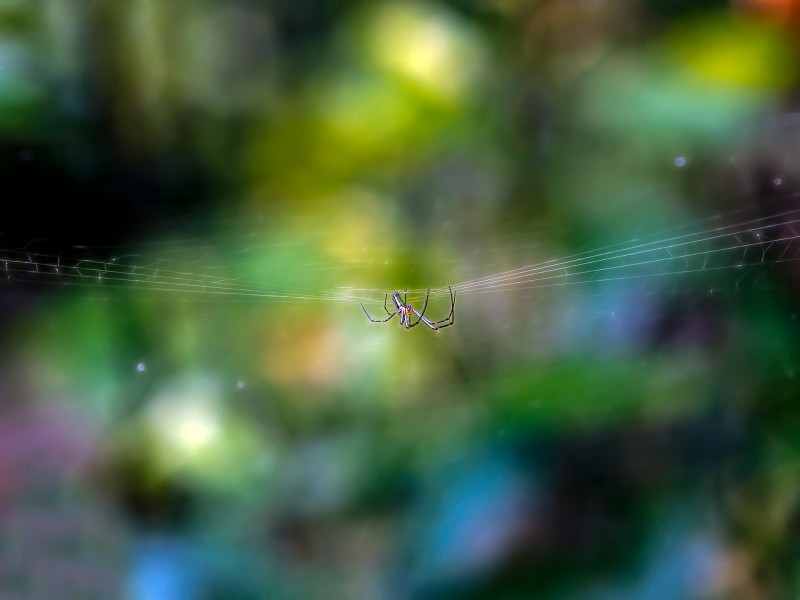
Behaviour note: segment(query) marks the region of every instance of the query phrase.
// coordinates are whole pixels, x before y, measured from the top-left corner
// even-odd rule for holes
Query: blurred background
[[[428,2],[285,0],[0,0],[0,594],[4,598],[258,599],[269,598],[800,598],[800,384],[800,281],[793,225],[800,206],[800,4],[792,0],[444,0]],[[448,284],[459,290],[455,324],[441,332],[367,322],[359,301],[378,319],[386,293],[408,289],[416,307],[433,287],[426,316],[437,321],[449,312]],[[566,258],[583,269],[538,279],[536,266]],[[632,252],[648,260],[645,267],[630,265]]]

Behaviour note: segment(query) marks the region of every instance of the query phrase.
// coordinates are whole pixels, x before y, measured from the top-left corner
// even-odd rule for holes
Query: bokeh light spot
[[[152,427],[168,452],[173,452],[178,460],[187,459],[216,439],[220,432],[219,415],[216,406],[216,386],[204,378],[188,378],[167,387],[152,400],[149,415]]]
[[[391,3],[382,7],[375,17],[369,38],[369,49],[378,65],[413,84],[440,100],[453,101],[460,99],[472,85],[480,72],[483,52],[475,36],[453,15],[419,5],[403,3]]]

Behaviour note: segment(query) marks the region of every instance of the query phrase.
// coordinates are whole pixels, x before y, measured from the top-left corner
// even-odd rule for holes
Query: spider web
[[[22,247],[0,249],[0,273],[6,292],[24,290],[78,289],[109,294],[131,292],[215,302],[303,302],[383,305],[385,295],[397,290],[407,291],[410,301],[420,302],[430,287],[430,297],[448,297],[450,287],[463,302],[483,302],[479,296],[512,294],[543,297],[555,294],[604,294],[612,286],[641,294],[720,293],[774,289],[794,284],[794,267],[800,259],[800,209],[788,209],[766,216],[747,217],[744,210],[718,214],[655,233],[645,234],[608,245],[559,254],[557,249],[567,247],[559,232],[536,233],[527,238],[511,237],[499,248],[475,248],[475,254],[454,256],[426,287],[409,288],[400,281],[376,281],[376,275],[421,250],[413,243],[362,248],[359,258],[342,259],[318,251],[325,228],[312,220],[285,238],[277,241],[257,226],[214,235],[174,237],[126,246],[103,247],[69,246],[53,252],[50,240],[34,240]],[[497,268],[513,260],[520,262],[533,257],[538,259],[510,269]]]

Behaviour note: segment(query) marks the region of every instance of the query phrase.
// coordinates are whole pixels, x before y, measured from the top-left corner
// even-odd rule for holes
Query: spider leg
[[[418,316],[418,320],[413,325],[409,325],[408,328],[412,327],[418,324],[421,319],[429,323],[430,321],[424,318],[424,314],[427,307],[428,299],[430,290],[428,290],[422,307],[421,311],[417,311],[416,309],[412,309],[414,313]],[[410,316],[406,318],[410,323]]]
[[[426,296],[424,301],[423,306],[420,312],[420,316],[424,315],[427,307],[430,292],[429,288],[426,293]]]
[[[392,318],[396,315],[398,311],[396,311],[390,314],[390,316],[385,319],[381,320],[376,320],[371,317],[362,303],[361,306],[365,314],[371,322],[378,323],[382,323],[386,322]]]
[[[391,314],[387,307],[388,294],[385,294],[384,308],[387,314]]]
[[[449,287],[451,298],[451,310],[449,315],[442,320],[434,321],[433,325],[437,326],[438,329],[446,327],[454,324],[454,312],[456,300],[456,293]],[[446,323],[442,325],[439,323]]]
[[[437,332],[439,328],[435,324],[425,317],[420,312],[413,308],[413,312],[418,316],[418,320],[413,324],[407,327],[410,328],[415,326],[422,322],[427,326],[433,330]]]

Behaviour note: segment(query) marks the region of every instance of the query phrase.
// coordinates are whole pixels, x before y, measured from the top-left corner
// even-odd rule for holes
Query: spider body
[[[372,322],[379,323],[383,323],[388,321],[396,315],[400,314],[400,324],[407,329],[414,327],[421,322],[434,331],[438,331],[442,328],[447,327],[454,324],[455,292],[449,287],[451,302],[451,309],[450,313],[446,318],[436,321],[432,321],[424,316],[427,307],[430,289],[427,290],[424,302],[421,311],[417,311],[412,304],[407,303],[407,293],[403,294],[402,299],[400,292],[392,292],[391,299],[394,311],[390,312],[387,305],[389,298],[388,294],[385,295],[384,302],[384,309],[389,316],[385,319],[381,320],[371,318],[362,302],[361,306],[368,319]],[[416,314],[417,320],[412,323],[412,318]]]

